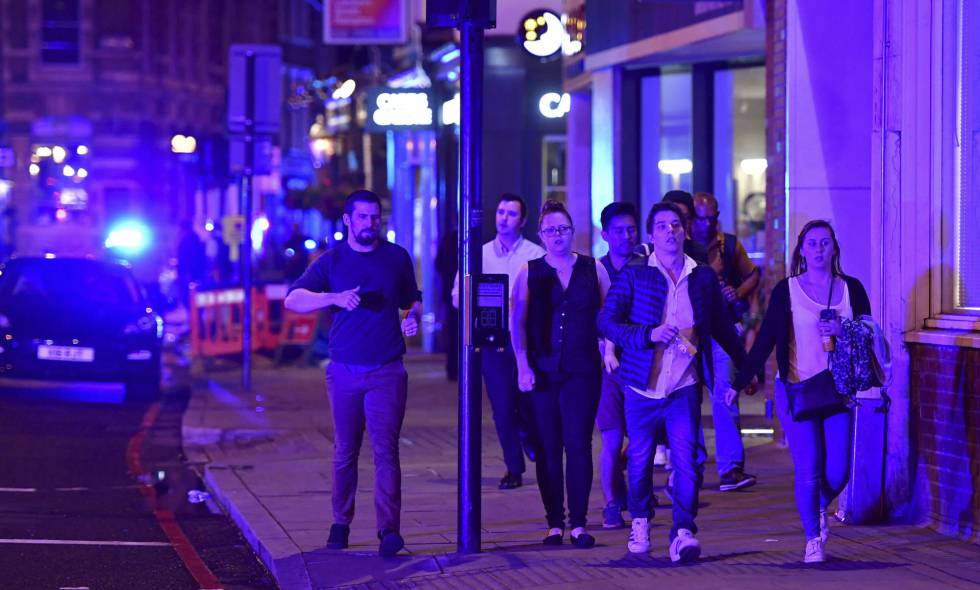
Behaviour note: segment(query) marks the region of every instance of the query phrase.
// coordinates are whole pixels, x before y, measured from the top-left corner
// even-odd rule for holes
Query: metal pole
[[[252,205],[255,129],[255,53],[249,50],[246,54],[246,86],[244,152],[244,167],[241,183],[243,224],[241,253],[242,285],[244,293],[242,323],[242,374],[241,378],[242,388],[247,391],[251,390],[252,309],[252,240],[251,236],[252,216]]]
[[[461,39],[460,174],[459,265],[463,295],[460,300],[460,339],[461,345],[459,383],[459,440],[458,551],[462,553],[476,553],[481,551],[481,459],[482,388],[479,356],[472,343],[472,276],[482,271],[482,210],[481,185],[482,125],[483,63],[484,30],[472,22],[464,21],[460,26]]]

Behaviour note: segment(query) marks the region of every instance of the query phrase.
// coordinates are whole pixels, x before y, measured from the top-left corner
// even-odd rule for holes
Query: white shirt
[[[827,307],[826,302],[822,303],[812,300],[801,287],[798,277],[790,277],[789,282],[789,290],[793,332],[789,341],[789,373],[787,381],[791,383],[799,382],[809,378],[828,368],[829,353],[822,348],[822,337],[819,331],[820,312]],[[840,302],[830,308],[837,311],[838,317],[851,319],[851,308],[848,290],[845,283],[844,293]]]
[[[500,241],[498,236],[482,246],[482,273],[487,274],[506,274],[509,278],[508,293],[512,289],[522,266],[531,260],[539,258],[545,255],[545,250],[537,244],[520,236],[510,249]],[[458,307],[459,295],[459,274],[457,271],[452,291],[452,298],[454,305]]]
[[[683,268],[676,284],[671,278],[667,269],[661,266],[655,254],[648,257],[648,264],[661,272],[667,281],[668,288],[661,323],[676,326],[679,330],[679,336],[667,344],[661,343],[655,344],[654,355],[646,390],[631,387],[636,393],[652,399],[663,399],[677,390],[697,383],[695,366],[693,361],[696,354],[696,340],[694,314],[689,295],[689,278],[697,263],[685,254]]]

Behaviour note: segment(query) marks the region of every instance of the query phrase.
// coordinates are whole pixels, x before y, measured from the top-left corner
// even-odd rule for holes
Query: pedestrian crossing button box
[[[473,293],[474,300],[473,313],[473,346],[479,347],[505,348],[509,342],[508,320],[509,300],[509,277],[505,274],[480,274],[475,277]]]

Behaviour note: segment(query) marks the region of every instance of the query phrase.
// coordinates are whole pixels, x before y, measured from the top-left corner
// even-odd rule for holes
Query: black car
[[[92,259],[49,257],[12,258],[0,266],[0,377],[44,380],[125,382],[127,399],[151,399],[160,396],[162,318],[151,309],[141,288],[128,268],[120,264]]]

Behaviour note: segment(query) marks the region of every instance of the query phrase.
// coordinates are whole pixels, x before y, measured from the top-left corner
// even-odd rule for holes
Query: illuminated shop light
[[[86,178],[88,175],[88,171],[84,168],[78,168],[77,172],[76,173],[79,178]]]
[[[196,138],[190,135],[186,136],[180,134],[172,136],[171,140],[171,149],[172,153],[183,154],[193,154],[196,150]]]
[[[76,154],[82,156],[87,155],[89,152],[89,148],[84,145],[80,145],[76,147]]]
[[[58,221],[62,221],[66,220],[68,215],[66,210],[64,209],[58,208],[56,211],[55,216]]]
[[[66,165],[63,169],[63,175],[66,177],[71,177],[75,175],[75,170],[72,166],[68,165]]]
[[[54,146],[51,150],[51,154],[55,163],[61,164],[66,158],[67,154],[66,150],[61,146]]]
[[[317,245],[316,241],[312,239],[308,239],[304,241],[304,245],[308,251],[312,251],[316,249]]]
[[[344,82],[332,93],[332,98],[336,100],[344,100],[350,98],[353,94],[356,88],[356,83],[353,79],[349,79]]]
[[[396,234],[394,230],[388,230],[386,236],[388,242],[395,242]]]
[[[441,108],[441,121],[443,125],[459,125],[460,121],[460,94],[456,93],[453,98],[443,104]]]
[[[212,219],[208,219],[205,223],[205,231],[210,232],[214,231],[215,226],[213,221]]]
[[[669,159],[667,160],[660,160],[658,163],[658,168],[662,173],[672,175],[678,175],[691,173],[693,169],[693,162],[689,159]]]
[[[40,166],[37,164],[33,163],[29,165],[29,172],[31,176],[36,176],[40,174]]]
[[[764,158],[750,158],[741,160],[739,166],[742,172],[748,175],[759,175],[764,173],[767,168],[767,160]]]
[[[41,158],[46,158],[52,156],[52,151],[50,147],[45,146],[41,146],[35,149],[35,155]]]
[[[336,231],[333,236],[335,241],[341,241],[343,238],[343,233],[340,231]]]
[[[547,118],[560,118],[566,115],[570,110],[570,96],[567,92],[562,94],[550,92],[543,95],[539,100],[539,110],[542,115]]]
[[[532,17],[526,18],[523,24],[523,46],[526,51],[539,58],[545,58],[553,56],[562,50],[567,34],[559,16],[551,11],[542,11],[536,18]]]
[[[433,121],[433,112],[429,105],[428,93],[420,92],[386,93],[378,94],[376,101],[376,109],[372,114],[372,120],[376,125],[384,127],[393,126],[430,126]]]

